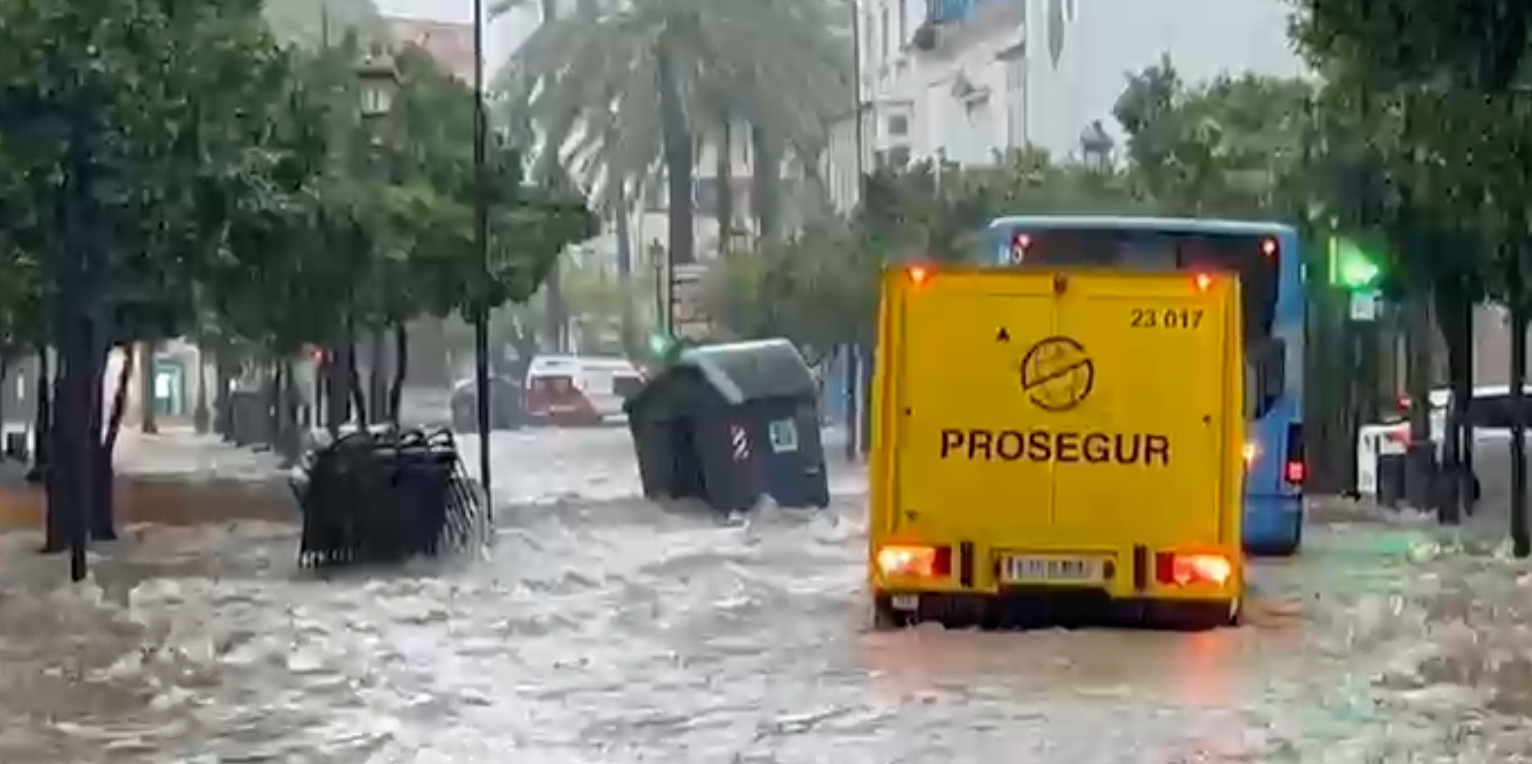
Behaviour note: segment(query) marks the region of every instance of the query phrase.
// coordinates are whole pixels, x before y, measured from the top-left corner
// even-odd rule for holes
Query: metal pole
[[[483,278],[486,285],[490,276],[488,229],[488,183],[486,158],[488,129],[485,101],[483,26],[484,13],[483,0],[473,0],[475,121],[473,158],[475,182],[474,203],[475,244],[484,270]],[[488,516],[493,519],[490,458],[491,436],[488,324],[490,311],[485,289],[475,306],[474,324],[476,411],[480,442],[479,455],[479,475],[486,499]]]
[[[853,60],[852,64],[855,167],[856,176],[854,209],[862,204],[865,194],[865,132],[862,90],[862,35],[860,10],[856,0],[850,0]],[[856,461],[860,451],[859,444],[861,429],[858,403],[861,371],[858,348],[854,342],[844,345],[843,357],[844,391],[845,399],[846,457],[848,461]]]

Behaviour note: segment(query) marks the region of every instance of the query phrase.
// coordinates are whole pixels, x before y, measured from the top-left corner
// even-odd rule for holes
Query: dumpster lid
[[[685,350],[678,358],[677,367],[694,369],[732,405],[748,401],[782,397],[817,397],[818,387],[806,362],[792,342],[784,339],[768,339],[755,341],[702,346]]]

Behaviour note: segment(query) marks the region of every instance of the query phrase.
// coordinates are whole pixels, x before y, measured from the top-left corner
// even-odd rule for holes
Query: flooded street
[[[1251,626],[1202,635],[1101,631],[980,634],[929,629],[871,634],[862,582],[864,504],[860,474],[846,468],[834,476],[837,504],[824,514],[772,509],[735,526],[641,502],[624,430],[517,433],[496,440],[499,541],[478,560],[387,574],[345,574],[325,580],[294,569],[295,529],[277,523],[134,530],[119,549],[102,549],[90,585],[69,587],[62,560],[37,558],[32,536],[0,537],[0,759],[7,764],[70,762],[943,762],[1511,762],[1532,756],[1532,580],[1490,549],[1453,547],[1429,524],[1332,521],[1312,529],[1302,559],[1257,565]]]

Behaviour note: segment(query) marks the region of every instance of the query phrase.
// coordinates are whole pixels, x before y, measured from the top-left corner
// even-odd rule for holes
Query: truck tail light
[[[1218,554],[1161,552],[1156,554],[1156,581],[1163,585],[1185,586],[1203,584],[1222,586],[1229,581],[1233,573],[1233,566],[1227,557]]]
[[[886,576],[924,578],[945,578],[951,575],[951,547],[945,546],[901,545],[882,546],[876,556],[877,565],[881,573]]]
[[[1286,482],[1295,486],[1302,486],[1306,479],[1306,468],[1303,426],[1301,422],[1293,422],[1288,425],[1287,431],[1286,452],[1283,469],[1283,477]]]

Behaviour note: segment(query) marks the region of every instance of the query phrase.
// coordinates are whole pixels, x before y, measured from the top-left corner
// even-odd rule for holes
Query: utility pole
[[[492,270],[489,260],[487,147],[488,127],[485,101],[484,42],[484,13],[483,0],[473,0],[473,36],[475,110],[473,163],[474,175],[474,241],[483,271],[483,286],[487,287]],[[491,487],[491,426],[488,325],[490,316],[488,289],[484,287],[475,300],[473,321],[475,358],[476,416],[480,441],[479,454],[479,476],[485,495],[487,517],[493,521],[493,501]]]
[[[856,0],[848,0],[847,5],[851,12],[852,48],[852,78],[855,166],[856,177],[854,210],[864,203],[866,189],[866,159],[864,111],[862,88],[862,33],[860,8]],[[853,341],[843,347],[845,398],[846,458],[854,462],[862,451],[862,403],[861,398],[863,370],[861,360],[861,348]]]

